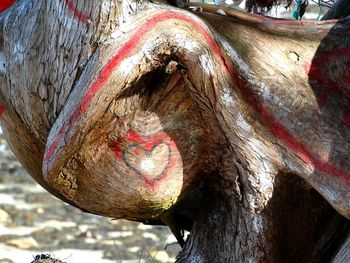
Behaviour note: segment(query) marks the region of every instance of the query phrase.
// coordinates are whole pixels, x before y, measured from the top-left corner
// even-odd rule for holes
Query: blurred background
[[[21,166],[11,152],[1,132],[0,137],[0,263],[30,263],[37,254],[50,254],[53,258],[57,258],[69,263],[94,262],[99,262],[103,263],[116,262],[130,263],[135,262],[174,262],[180,248],[175,239],[168,228],[161,226],[150,226],[124,220],[114,220],[85,213],[61,201],[48,193],[31,178]]]
[[[308,5],[302,19],[310,19],[317,20],[321,18],[329,9],[333,5],[336,0],[302,0],[302,2],[307,1]],[[290,6],[286,7],[283,3],[279,6],[274,8],[270,11],[269,15],[273,17],[289,19],[294,19],[292,14],[296,9],[298,0],[293,0]],[[189,0],[189,2],[195,2],[212,4],[219,5],[227,6],[244,11],[245,9],[246,0]],[[283,0],[280,1],[283,2]]]

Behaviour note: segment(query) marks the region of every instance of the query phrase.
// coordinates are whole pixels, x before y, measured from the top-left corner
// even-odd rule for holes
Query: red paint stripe
[[[247,85],[240,80],[235,76],[232,76],[236,81],[239,88],[244,95],[249,104],[259,113],[260,117],[264,123],[266,123],[272,134],[276,137],[285,145],[295,154],[306,163],[313,166],[318,170],[323,172],[327,174],[345,178],[348,182],[350,179],[350,173],[342,170],[336,167],[330,163],[321,161],[302,143],[291,134],[286,127],[275,118],[264,105],[257,101],[257,100],[253,93],[247,87]]]
[[[113,70],[120,64],[122,60],[129,56],[139,42],[142,36],[153,27],[160,22],[169,19],[173,18],[174,13],[166,12],[149,20],[138,30],[135,33],[130,39],[120,50],[108,63],[105,68],[101,71],[100,75],[96,82],[92,85],[84,96],[80,105],[79,106],[68,119],[68,126],[64,125],[60,130],[45,154],[45,161],[50,160],[54,152],[57,148],[59,143],[63,136],[72,124],[85,112],[92,100],[96,93],[101,87],[109,78]],[[185,16],[186,20],[190,21],[190,19]],[[176,17],[180,15],[176,14],[175,13]],[[180,17],[184,16],[182,15]]]
[[[323,55],[322,55],[314,60],[315,61],[317,66],[319,65],[323,65],[329,63],[329,61],[339,58],[349,57],[350,55],[350,48],[343,48],[333,51],[332,51]],[[313,64],[315,64],[314,62]]]
[[[342,120],[347,127],[350,127],[350,109],[348,108],[343,112],[342,116]]]
[[[266,108],[262,108],[260,113],[264,122],[268,123],[271,132],[283,143],[297,155],[305,162],[313,165],[317,169],[327,174],[345,178],[346,180],[350,180],[350,173],[343,171],[329,163],[320,160],[316,158],[312,152],[304,145],[300,142],[280,123],[268,112]]]
[[[257,101],[257,100],[253,93],[249,89],[245,83],[244,83],[234,75],[233,77],[236,81],[237,85],[244,96],[246,100],[259,114],[262,121],[266,123],[272,134],[276,137],[285,145],[295,154],[306,163],[327,174],[342,177],[348,181],[350,180],[350,173],[342,170],[336,167],[330,163],[321,161],[302,143],[290,133],[287,128],[274,117],[264,105]],[[230,64],[228,67],[232,67]],[[233,70],[227,70],[230,72]]]
[[[90,18],[90,17],[82,12],[76,7],[72,1],[73,0],[65,0],[65,1],[67,5],[68,10],[72,12],[73,16],[77,18],[80,22],[85,23],[89,22]]]
[[[5,107],[1,105],[0,106],[0,117],[4,114],[5,110]]]
[[[324,65],[328,65],[332,61],[336,61],[343,58],[350,58],[350,48],[343,48],[338,50],[329,52],[314,59],[313,58],[312,64],[305,64],[304,66],[305,70],[309,77],[315,81],[324,89],[321,94],[319,100],[321,107],[324,102],[327,96],[333,92],[338,90],[342,92],[345,96],[350,97],[349,85],[350,81],[350,74],[348,69],[346,67],[343,76],[339,79],[335,81],[326,77],[321,70]]]
[[[6,9],[12,5],[17,1],[15,0],[0,0],[0,12],[4,11]]]
[[[82,12],[76,7],[72,1],[73,0],[65,0],[67,7],[70,12],[72,12],[73,16],[77,18],[80,22],[85,23],[89,22],[90,18],[90,17]],[[0,12],[4,11],[6,9],[12,5],[17,1],[15,0],[0,0]]]
[[[87,108],[95,94],[110,76],[113,69],[117,67],[123,59],[130,55],[139,42],[142,36],[159,23],[171,19],[175,19],[187,22],[194,26],[203,36],[211,47],[214,54],[224,65],[228,73],[236,83],[241,92],[245,95],[246,100],[259,114],[263,122],[265,122],[273,134],[293,152],[301,158],[305,162],[312,165],[317,169],[328,174],[350,179],[350,174],[328,163],[318,160],[310,150],[300,142],[270,113],[266,107],[259,102],[246,84],[238,78],[232,65],[227,61],[222,53],[220,48],[216,41],[212,38],[211,34],[204,29],[200,23],[182,14],[167,11],[161,14],[156,15],[151,18],[139,29],[135,33],[130,39],[112,59],[102,71],[98,79],[88,91],[79,107],[70,117],[68,123],[73,124],[76,120]],[[45,161],[51,159],[53,152],[57,149],[59,141],[61,140],[64,133],[68,130],[69,126],[63,126],[56,136],[53,142],[50,146],[45,156]]]

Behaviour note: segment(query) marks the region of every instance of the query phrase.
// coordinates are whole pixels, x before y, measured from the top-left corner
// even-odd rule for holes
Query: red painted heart
[[[175,144],[167,134],[159,134],[153,137],[149,136],[143,137],[138,134],[134,131],[129,131],[125,136],[127,143],[116,143],[112,148],[118,160],[122,161],[142,179],[144,183],[154,188],[164,179],[165,179],[172,170],[175,165],[177,160],[177,156],[175,153],[176,149]]]
[[[171,153],[170,147],[166,143],[161,143],[154,146],[151,151],[148,151],[143,147],[137,144],[129,144],[126,148],[122,153],[122,157],[127,166],[132,169],[137,173],[144,177],[145,180],[152,182],[159,179],[167,170],[169,164]]]

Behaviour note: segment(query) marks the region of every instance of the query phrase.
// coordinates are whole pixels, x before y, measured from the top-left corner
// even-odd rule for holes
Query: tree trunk
[[[179,238],[179,229],[192,227],[191,234],[178,258],[179,262],[308,262],[341,262],[347,254],[349,226],[350,210],[350,161],[348,155],[350,147],[349,87],[350,37],[350,20],[322,22],[289,21],[248,14],[226,8],[219,9],[212,6],[191,4],[193,13],[163,5],[124,1],[43,0],[39,1],[20,1],[8,6],[0,15],[0,50],[1,54],[0,81],[1,104],[4,108],[1,124],[13,151],[32,176],[49,191],[65,201],[90,213],[151,223],[167,222]]]
[[[338,19],[345,18],[345,17],[350,15],[350,5],[348,1],[346,0],[337,0],[330,10],[322,17],[322,20]]]

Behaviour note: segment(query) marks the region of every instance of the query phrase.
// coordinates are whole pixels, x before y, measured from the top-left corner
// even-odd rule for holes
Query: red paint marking
[[[280,123],[266,110],[268,109],[262,107],[262,108],[259,112],[262,118],[265,122],[269,124],[270,131],[282,142],[305,162],[312,165],[317,169],[327,174],[342,177],[346,179],[346,180],[350,180],[350,173],[343,171],[329,163],[320,160],[316,158],[312,152],[304,145],[300,142]]]
[[[175,166],[178,158],[176,153],[178,152],[174,141],[165,133],[154,136],[149,136],[145,137],[140,135],[135,131],[128,131],[124,137],[127,141],[124,143],[118,141],[111,147],[115,155],[118,160],[123,162],[130,167],[136,172],[146,185],[148,185],[154,191],[164,179],[168,177],[168,176]],[[136,168],[124,159],[123,154],[126,149],[128,144],[136,144],[138,148],[135,149],[136,157],[138,156],[142,158],[141,154],[144,153],[142,149],[144,149],[147,154],[152,152],[156,146],[162,144],[162,143],[167,145],[170,151],[169,152],[168,161],[164,169],[161,174],[154,178],[148,178],[141,172]]]
[[[17,1],[15,0],[0,0],[0,12],[4,11],[6,9],[12,5]]]
[[[128,131],[124,137],[127,142],[130,143],[134,143],[142,145],[145,150],[150,151],[154,146],[155,145],[160,143],[161,142],[166,142],[171,141],[172,146],[174,143],[167,134],[159,134],[155,136],[151,137],[151,136],[144,137],[140,135],[135,131],[131,130],[132,131]],[[117,140],[115,144],[112,146],[116,155],[116,157],[120,160],[122,160],[121,152],[122,152],[120,145],[124,144],[121,140]]]
[[[155,16],[151,18],[139,29],[135,33],[130,39],[120,50],[108,63],[105,68],[101,71],[100,75],[96,82],[92,84],[92,85],[84,96],[80,105],[79,106],[68,119],[68,126],[64,126],[61,128],[45,154],[45,161],[48,161],[52,156],[54,152],[57,148],[60,141],[65,133],[69,128],[78,118],[81,114],[85,112],[92,100],[96,93],[101,87],[109,78],[113,70],[120,64],[122,60],[129,56],[135,48],[141,39],[141,37],[159,23],[171,19],[176,19],[180,20],[185,21],[194,25],[204,36],[208,42],[213,48],[215,55],[221,57],[221,53],[220,49],[218,45],[205,29],[201,26],[199,22],[195,21],[188,17],[179,13],[175,13],[167,11],[161,14]]]
[[[1,105],[0,106],[0,117],[4,114],[5,110],[5,107]]]
[[[336,61],[340,59],[345,57],[350,60],[350,48],[338,49],[340,50],[333,51],[314,59],[311,65],[305,65],[305,69],[308,74],[310,78],[317,82],[323,89],[320,95],[318,100],[321,107],[325,104],[327,97],[331,94],[335,92],[340,92],[350,99],[350,70],[347,68],[344,69],[344,73],[340,78],[336,80],[332,80],[323,74],[321,68],[328,67],[331,61]]]
[[[72,0],[65,0],[68,9],[73,15],[75,17],[81,22],[83,23],[87,23],[91,20],[89,16],[80,11],[74,4]],[[4,11],[6,9],[12,5],[17,1],[15,0],[0,0],[0,12]]]
[[[345,97],[350,98],[350,69],[346,67],[345,68],[342,76],[336,80],[332,80],[323,74],[321,68],[329,66],[331,61],[336,61],[344,57],[350,59],[350,48],[346,48],[333,51],[329,52],[313,60],[312,65],[305,65],[305,69],[308,74],[310,78],[317,82],[317,83],[322,89],[319,96],[318,100],[320,107],[323,107],[326,102],[327,98],[332,94],[337,92],[341,92]],[[345,108],[342,115],[343,124],[350,128],[350,108]]]
[[[238,86],[241,91],[245,96],[246,101],[258,112],[263,122],[265,122],[272,133],[275,136],[284,144],[295,154],[305,162],[313,166],[318,170],[330,175],[338,176],[350,181],[350,173],[342,170],[328,162],[324,162],[315,157],[314,153],[310,150],[302,143],[289,132],[288,129],[273,116],[264,105],[257,101],[257,99],[253,93],[249,89],[249,87],[234,75],[233,78],[236,82]]]
[[[342,119],[344,123],[347,127],[350,127],[350,109],[348,108],[343,112]]]
[[[324,162],[316,158],[314,154],[304,145],[293,136],[268,110],[264,105],[259,102],[246,83],[238,77],[232,65],[226,59],[217,43],[213,38],[211,34],[204,29],[200,23],[182,14],[166,11],[164,13],[158,14],[148,19],[143,26],[139,28],[126,44],[120,50],[108,63],[104,69],[102,70],[98,79],[91,87],[85,95],[79,107],[73,112],[68,121],[69,126],[65,125],[60,130],[46,152],[44,159],[46,162],[50,160],[54,151],[57,149],[59,142],[68,129],[77,119],[81,114],[85,112],[96,93],[110,76],[113,70],[120,64],[123,59],[127,58],[138,44],[142,36],[159,23],[171,19],[175,19],[187,22],[194,26],[202,35],[211,47],[214,54],[223,64],[228,73],[236,83],[239,89],[245,97],[246,101],[258,112],[262,121],[267,125],[271,132],[276,137],[301,159],[307,163],[313,166],[320,171],[328,174],[346,178],[348,180],[350,180],[350,173],[343,171],[329,163]]]
[[[328,174],[346,178],[348,181],[350,178],[350,173],[345,172],[329,163],[324,162],[316,158],[312,152],[304,145],[293,136],[284,125],[277,120],[268,110],[265,106],[258,102],[256,98],[249,89],[245,88],[247,86],[239,80],[237,80],[240,89],[244,95],[249,104],[258,112],[262,121],[266,123],[272,134],[275,136],[284,144],[295,154],[306,163],[312,165],[317,169]]]
[[[72,0],[65,0],[65,1],[67,5],[68,10],[72,12],[73,16],[77,18],[80,22],[84,23],[88,23],[90,21],[90,17],[79,10],[74,4]]]

